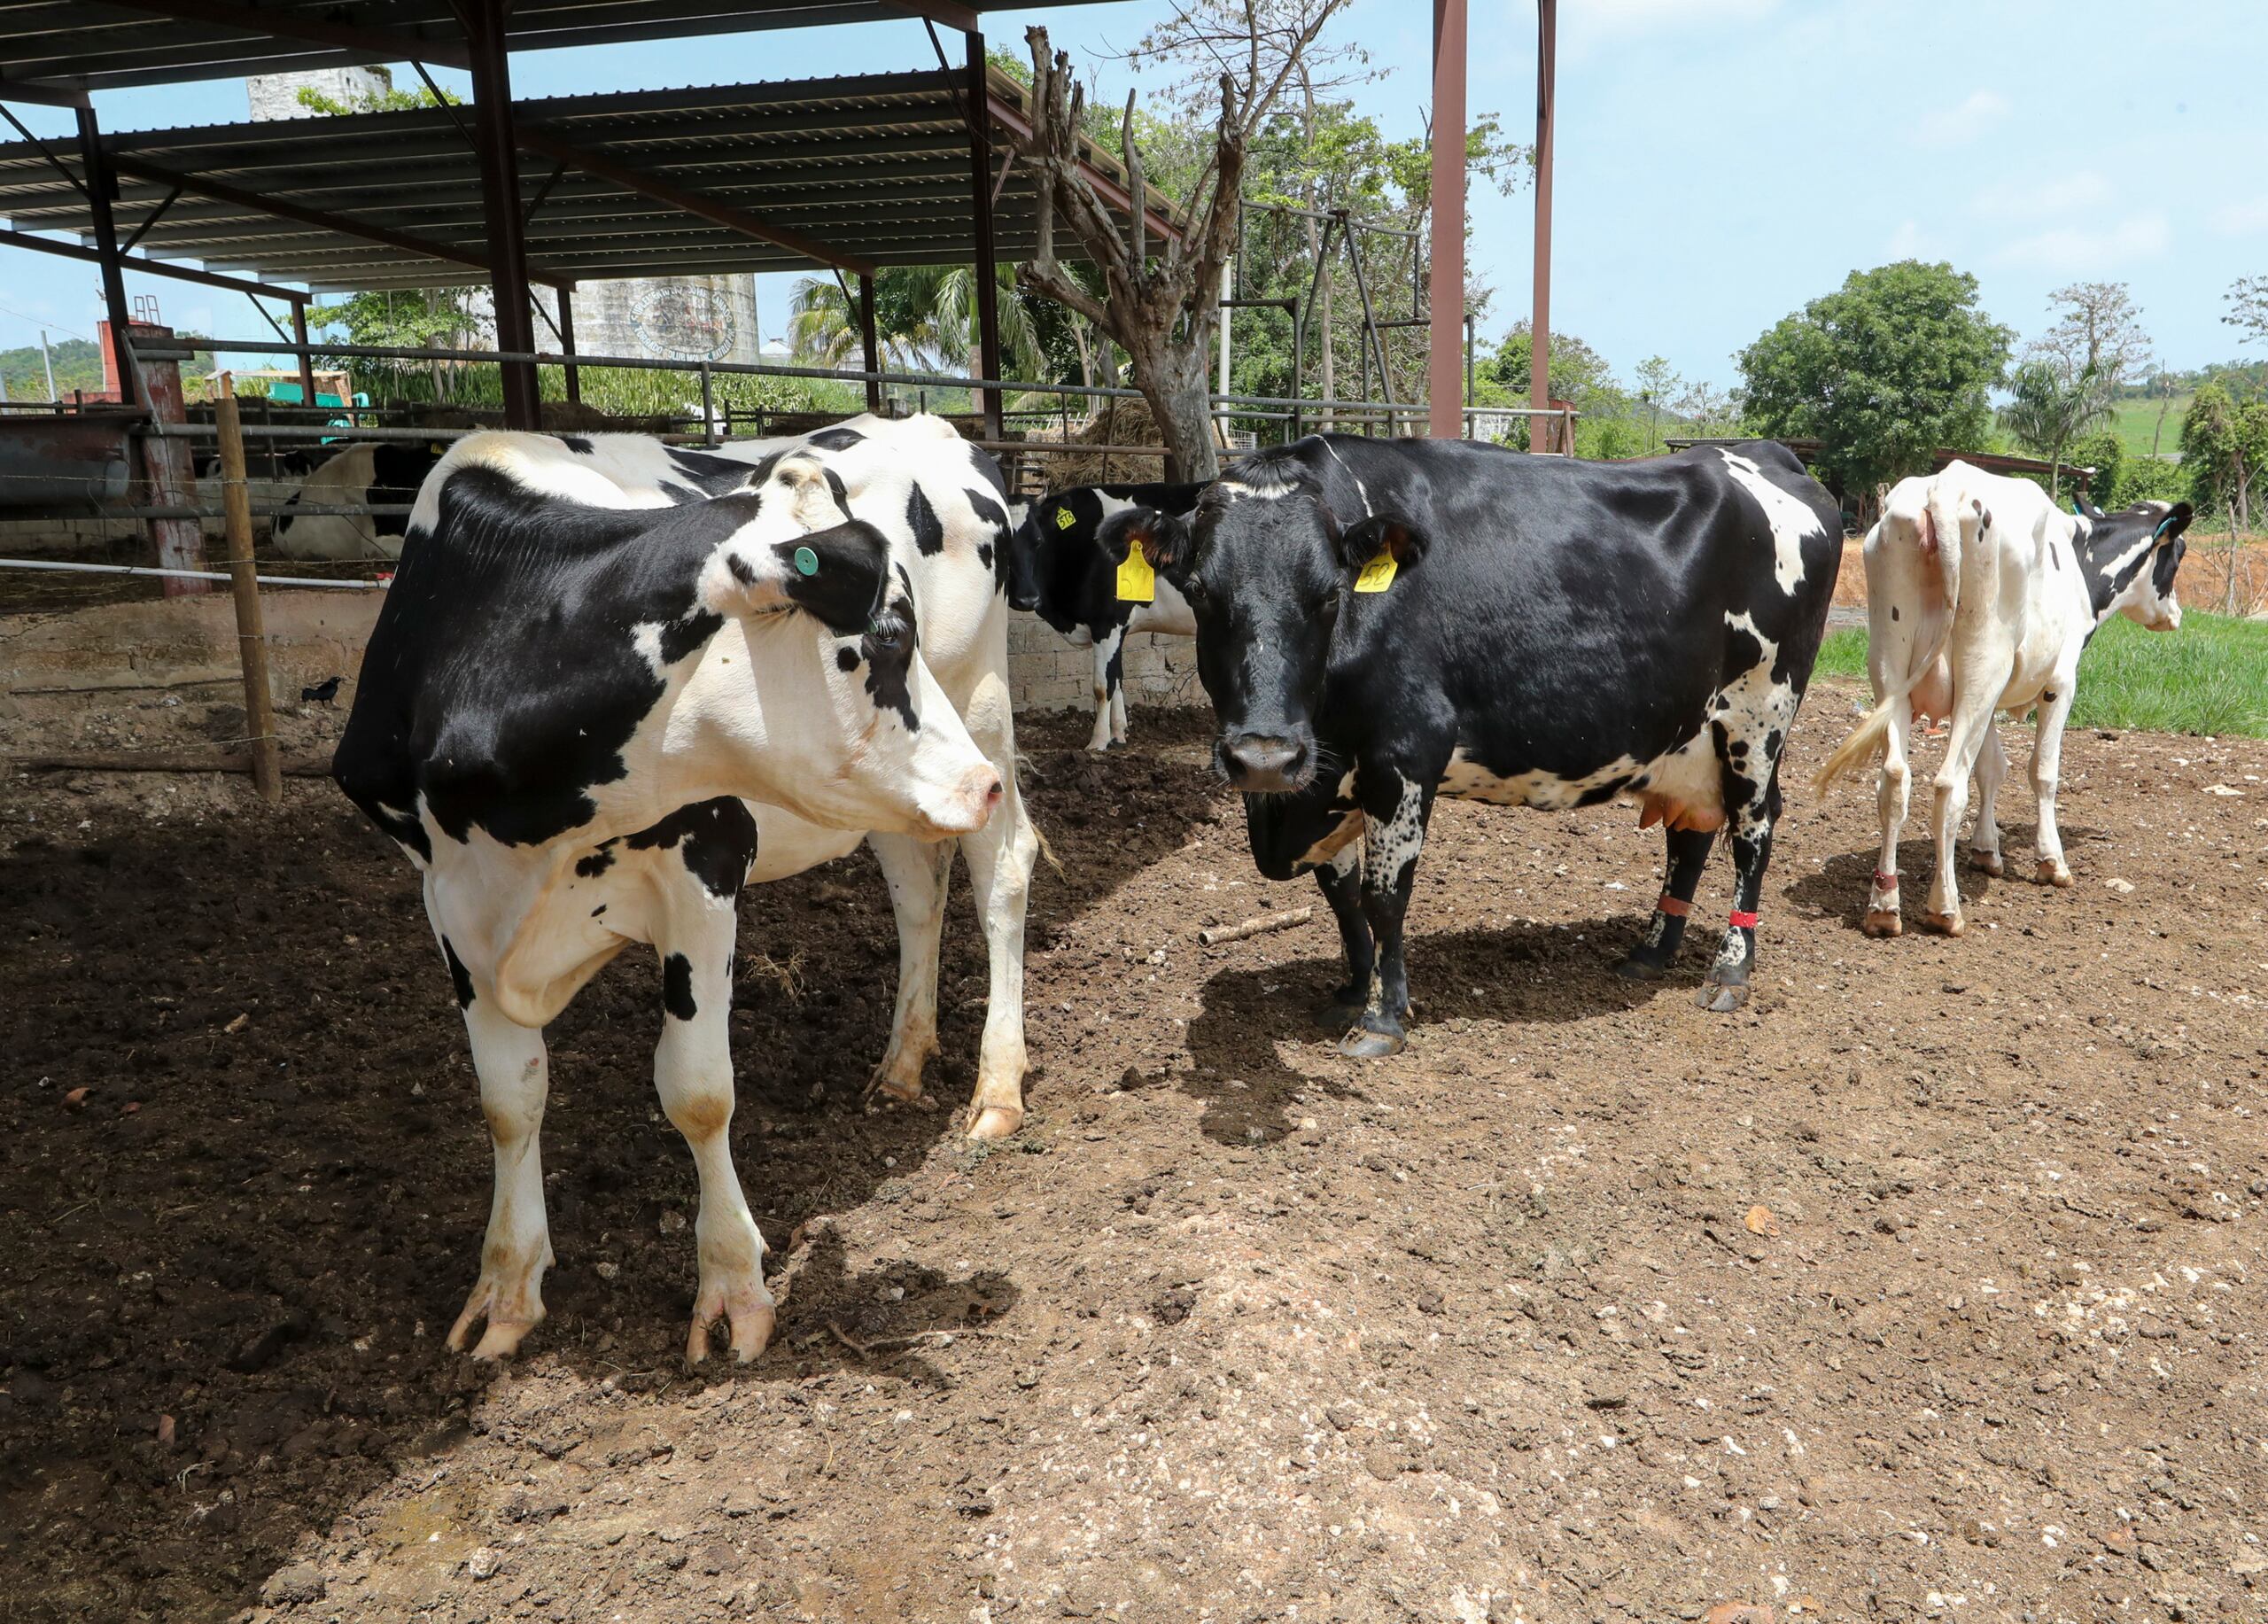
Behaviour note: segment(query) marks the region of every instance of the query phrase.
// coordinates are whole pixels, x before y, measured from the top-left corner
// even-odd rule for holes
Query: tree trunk
[[[1318,384],[1319,398],[1325,400],[1335,399],[1335,359],[1332,343],[1332,285],[1329,264],[1321,266],[1312,312],[1321,333],[1321,357]],[[1308,151],[1313,152],[1317,138],[1315,95],[1305,72],[1301,74],[1304,96],[1303,136]],[[1305,222],[1309,264],[1316,264],[1321,242],[1319,223],[1310,214]],[[1304,207],[1313,212],[1318,206],[1317,187],[1312,174],[1302,178]],[[1335,426],[1332,413],[1327,408],[1317,415],[1317,429],[1327,432]]]
[[[1204,334],[1180,338],[1161,338],[1153,353],[1130,356],[1134,382],[1151,408],[1167,457],[1166,478],[1170,482],[1208,482],[1218,477],[1220,470],[1216,442],[1211,431],[1208,359],[1209,322]]]

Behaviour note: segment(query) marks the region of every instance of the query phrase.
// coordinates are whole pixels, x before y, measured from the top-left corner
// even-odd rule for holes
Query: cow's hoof
[[[2000,852],[1972,848],[1970,854],[1970,866],[1990,876],[1996,877],[2001,876],[2005,871],[2004,860]]]
[[[2050,885],[2057,889],[2070,889],[2074,882],[2071,870],[2065,865],[2060,862],[2043,860],[2038,866],[2037,877],[2039,883]]]
[[[495,1312],[503,1295],[485,1277],[475,1289],[445,1340],[451,1351],[466,1352],[472,1325],[486,1321],[479,1340],[469,1350],[474,1359],[485,1361],[504,1360],[515,1355],[522,1341],[546,1317],[540,1301],[534,1302],[532,1309],[510,1315]]]
[[[894,1053],[886,1056],[870,1075],[866,1092],[868,1100],[878,1094],[905,1104],[918,1103],[924,1094],[922,1078],[928,1056],[925,1054],[914,1059],[909,1068],[905,1056]]]
[[[777,1308],[758,1278],[739,1286],[704,1287],[695,1310],[685,1354],[689,1364],[699,1364],[706,1361],[710,1351],[710,1327],[721,1318],[727,1323],[730,1349],[735,1362],[747,1363],[762,1353],[773,1334]]]
[[[1870,909],[1865,915],[1861,923],[1862,933],[1869,937],[1883,938],[1895,938],[1902,933],[1902,921],[1899,913],[1894,909]]]
[[[1019,1131],[1025,1114],[1021,1107],[985,1106],[975,1109],[967,1129],[967,1137],[974,1140],[992,1141],[1004,1139]]]
[[[1745,983],[1707,982],[1697,991],[1697,1002],[1700,1007],[1712,1013],[1724,1014],[1736,1012],[1746,1005],[1750,997],[1750,987]]]
[[[1946,913],[1926,910],[1922,916],[1922,922],[1925,929],[1957,938],[1966,933],[1966,921],[1959,912]]]
[[[1645,982],[1658,982],[1665,975],[1665,967],[1659,962],[1641,957],[1635,953],[1619,961],[1615,966],[1616,974],[1627,979]]]
[[[1338,1046],[1338,1053],[1345,1057],[1362,1060],[1386,1058],[1401,1053],[1406,1045],[1406,1039],[1401,1032],[1382,1032],[1363,1028],[1348,1033]]]

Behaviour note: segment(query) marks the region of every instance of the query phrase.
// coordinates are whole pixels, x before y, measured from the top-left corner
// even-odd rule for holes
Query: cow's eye
[[[866,634],[866,641],[873,649],[882,653],[895,654],[904,647],[905,635],[903,626],[897,622],[887,620],[871,624]]]

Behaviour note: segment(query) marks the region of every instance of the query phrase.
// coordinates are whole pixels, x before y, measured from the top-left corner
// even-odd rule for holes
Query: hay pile
[[[1026,434],[1028,445],[1117,446],[1154,446],[1161,443],[1155,421],[1147,403],[1137,398],[1098,400],[1096,414],[1084,422],[1073,421],[1068,440],[1060,420]],[[1042,451],[1028,459],[1041,470],[1051,490],[1083,485],[1161,481],[1165,477],[1163,457],[1073,451],[1060,454]]]

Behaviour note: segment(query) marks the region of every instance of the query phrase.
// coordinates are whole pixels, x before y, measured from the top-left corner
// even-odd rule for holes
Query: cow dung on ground
[[[546,1160],[559,1255],[546,1323],[517,1364],[478,1367],[441,1348],[485,1214],[489,1158],[460,1024],[408,869],[327,783],[294,781],[277,816],[217,779],[10,777],[0,782],[0,1110],[9,1245],[0,1254],[0,1529],[9,1619],[701,1620],[1479,1620],[2249,1618],[2268,1602],[2268,1360],[2265,743],[2080,733],[2067,746],[2062,804],[2077,889],[1979,880],[1965,939],[1859,936],[1875,821],[1871,787],[1801,788],[1852,715],[1855,688],[1821,682],[1796,727],[1754,1005],[1729,1019],[1693,1008],[1702,944],[1658,986],[1609,973],[1643,923],[1661,849],[1628,805],[1556,815],[1443,804],[1413,912],[1426,972],[1406,1055],[1358,1067],[1307,1019],[1339,972],[1328,920],[1208,950],[1194,932],[1311,898],[1253,875],[1237,801],[1208,781],[1198,719],[1147,715],[1130,751],[1088,758],[1084,717],[1024,720],[1031,804],[1062,866],[1036,878],[1029,962],[1032,1120],[1015,1140],[973,1148],[947,1109],[862,1108],[859,1085],[888,1030],[896,938],[879,878],[865,856],[758,890],[742,905],[736,1155],[788,1288],[775,1347],[747,1371],[684,1370],[694,1174],[649,1086],[656,970],[625,955],[555,1026]],[[986,979],[963,881],[944,938],[943,1102],[966,1092]],[[341,717],[286,715],[287,753],[316,747]],[[1701,882],[1705,914],[1722,907],[1722,861]]]

